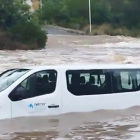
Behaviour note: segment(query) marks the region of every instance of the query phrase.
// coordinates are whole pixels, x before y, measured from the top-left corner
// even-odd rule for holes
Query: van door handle
[[[49,105],[48,108],[59,108],[59,105]]]

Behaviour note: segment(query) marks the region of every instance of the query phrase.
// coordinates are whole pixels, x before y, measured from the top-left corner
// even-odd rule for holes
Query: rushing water
[[[140,106],[136,106],[127,109],[121,110],[99,110],[94,112],[86,113],[74,113],[64,114],[59,116],[18,118],[9,120],[4,120],[0,121],[0,140],[52,140],[59,139],[65,140],[69,139],[90,140],[138,140],[140,137]],[[1,72],[8,68],[9,68],[33,65],[51,65],[62,64],[97,63],[135,63],[140,64],[140,39],[137,39],[129,37],[122,37],[98,36],[94,37],[90,36],[75,36],[49,35],[49,39],[47,43],[46,48],[42,50],[32,51],[0,51],[0,70]]]

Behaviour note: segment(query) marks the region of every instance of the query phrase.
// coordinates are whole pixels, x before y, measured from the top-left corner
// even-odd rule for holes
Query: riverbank
[[[23,25],[18,26],[10,30],[6,30],[0,29],[0,50],[35,50],[44,48],[46,45],[47,40],[47,36],[45,32],[39,28],[40,29],[36,29],[33,27],[24,26],[23,28],[19,28]]]
[[[42,28],[45,29],[46,27],[49,28],[60,30],[66,31],[66,32],[75,34],[80,35],[86,35],[85,31],[79,30],[77,29],[67,28],[56,25],[50,25],[46,24],[48,25],[43,25]],[[47,30],[46,29],[46,31],[47,31]]]
[[[116,36],[120,35],[121,36],[127,36],[136,37],[140,37],[140,30],[134,29],[129,29],[125,27],[114,26],[110,24],[104,24],[100,25],[92,25],[92,29],[90,34],[93,35],[105,35]],[[84,34],[89,34],[89,25],[85,26],[85,27],[80,30],[82,30],[86,33]]]
[[[29,44],[27,45],[20,42],[16,41],[12,39],[12,35],[9,33],[5,31],[0,30],[0,50],[17,50],[15,49],[24,50],[28,50],[29,49],[29,45],[28,47]]]
[[[61,30],[66,31],[66,32],[75,34],[80,35],[91,35],[95,36],[100,35],[118,36],[134,37],[137,38],[135,37],[140,37],[140,31],[138,30],[132,29],[134,30],[130,30],[125,27],[115,27],[109,24],[104,24],[99,26],[95,25],[92,25],[91,32],[90,34],[89,30],[90,32],[90,28],[89,25],[86,26],[80,29],[75,27],[78,27],[76,26],[64,27],[57,25],[47,25],[49,24],[45,25],[42,27],[48,26],[46,27],[53,28],[59,30]]]

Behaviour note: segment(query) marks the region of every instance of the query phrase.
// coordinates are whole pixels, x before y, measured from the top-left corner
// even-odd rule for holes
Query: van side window
[[[66,70],[67,87],[68,91],[74,95],[78,96],[87,95],[93,95],[102,94],[111,93],[112,90],[111,85],[111,73],[107,72],[106,72],[103,70],[68,70],[67,72]]]
[[[68,91],[74,95],[78,96],[87,95],[94,95],[119,93],[133,92],[138,91],[140,90],[140,69],[106,69],[102,70],[70,70],[66,71],[67,87]],[[71,78],[68,78],[69,77]]]
[[[11,93],[10,95],[9,93],[9,97],[12,101],[16,101],[20,100],[34,97],[39,96],[46,94],[50,94],[54,92],[56,87],[57,76],[57,72],[54,70],[43,70],[45,71],[41,71],[33,74],[20,83]]]
[[[140,90],[140,70],[134,69],[123,69],[121,70],[114,70],[112,77],[113,84],[112,85],[114,93],[128,92],[132,92]]]
[[[126,89],[130,89],[131,91],[132,87],[132,77],[129,76],[129,72],[120,72],[121,83],[121,87]]]
[[[137,84],[140,85],[140,71],[138,71],[137,74]]]

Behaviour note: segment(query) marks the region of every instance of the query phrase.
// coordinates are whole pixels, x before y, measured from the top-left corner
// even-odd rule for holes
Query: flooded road
[[[101,110],[93,112],[87,113],[75,113],[65,114],[58,116],[23,118],[19,118],[8,120],[4,120],[0,121],[0,140],[50,140],[54,140],[59,138],[63,140],[75,139],[84,140],[138,140],[140,137],[140,106],[136,106],[127,109],[121,110]],[[140,63],[140,39],[133,38],[129,37],[122,37],[118,36],[114,37],[106,36],[94,36],[58,35],[49,35],[48,41],[45,49],[41,50],[31,51],[0,51],[0,72],[1,72],[8,68],[20,67],[33,65],[37,65],[76,64],[107,63]]]
[[[38,117],[18,118],[7,120],[0,121],[0,133],[3,135],[0,135],[0,139],[3,140],[11,139],[12,140],[46,140],[52,140],[56,139],[60,140],[68,140],[72,139],[77,140],[137,140],[140,138],[139,134],[140,134],[140,106],[136,106],[131,108],[122,110],[101,110],[88,113],[71,113],[65,114],[58,116]]]
[[[139,63],[140,53],[139,55],[140,49],[139,45],[140,43],[140,39],[136,39],[128,37],[122,37],[98,36],[94,37],[90,36],[82,36],[60,35],[49,35],[49,37],[48,41],[46,45],[46,49],[33,51],[0,51],[0,61],[1,67],[0,71],[2,71],[6,69],[6,68],[13,67],[32,65],[39,65],[70,64],[77,64],[81,63],[83,64],[100,62],[101,63],[123,63],[128,60],[134,61],[132,62],[135,63]]]

